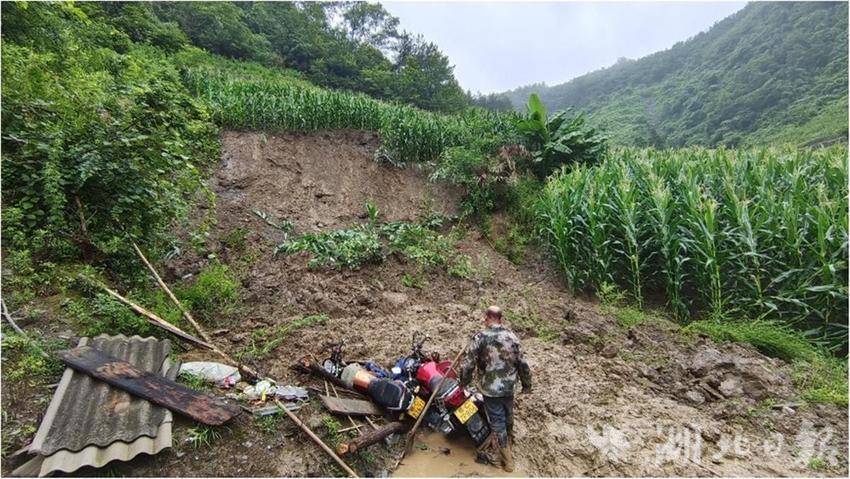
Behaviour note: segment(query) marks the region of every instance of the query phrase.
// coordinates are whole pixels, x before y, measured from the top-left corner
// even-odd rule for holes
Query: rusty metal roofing
[[[142,452],[152,454],[171,446],[171,427],[172,417],[169,411],[67,367],[28,452],[39,454],[34,459],[20,468],[20,473],[26,475],[44,475],[57,470],[70,472],[86,465],[100,467],[113,460],[128,460]],[[175,378],[178,368],[172,367],[169,359],[170,341],[150,338],[102,335],[92,339],[82,337],[78,346],[89,345],[117,358],[124,360],[141,369]]]

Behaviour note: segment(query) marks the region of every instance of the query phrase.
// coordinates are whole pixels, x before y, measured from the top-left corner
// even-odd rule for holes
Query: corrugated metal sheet
[[[41,476],[57,470],[70,472],[87,465],[99,467],[113,460],[128,460],[140,453],[154,454],[171,445],[171,429],[172,417],[170,411],[119,390],[86,375],[67,368],[57,389],[33,441],[30,451],[39,455],[14,473],[28,475],[37,474]],[[174,378],[179,368],[170,368],[170,341],[148,338],[104,335],[92,339],[82,338],[78,346],[90,345],[149,372],[154,372]]]

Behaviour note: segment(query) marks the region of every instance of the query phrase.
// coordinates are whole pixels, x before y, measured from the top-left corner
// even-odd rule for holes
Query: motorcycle
[[[431,427],[448,435],[464,429],[477,445],[481,445],[491,433],[486,420],[480,411],[483,406],[483,396],[461,387],[457,379],[457,374],[450,361],[440,361],[439,355],[433,354],[429,356],[423,352],[423,344],[429,337],[414,332],[413,345],[411,354],[398,360],[393,370],[394,377],[406,383],[415,385],[416,397],[407,413],[414,418],[418,418],[432,392],[442,382],[434,402],[423,420]]]
[[[440,361],[440,356],[435,353],[427,354],[424,350],[424,344],[430,339],[427,335],[417,332],[413,334],[410,354],[398,359],[389,372],[374,362],[346,364],[342,357],[342,351],[345,341],[330,344],[324,348],[331,351],[330,357],[323,362],[324,369],[338,377],[349,387],[367,395],[376,403],[393,412],[406,414],[415,419],[421,414],[432,391],[442,383],[423,421],[432,428],[448,435],[465,430],[477,445],[481,445],[491,433],[483,412],[483,396],[460,386],[457,375],[450,361]]]

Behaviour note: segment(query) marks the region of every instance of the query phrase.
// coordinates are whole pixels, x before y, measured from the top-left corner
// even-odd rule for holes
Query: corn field
[[[615,284],[626,290],[639,306],[653,293],[663,292],[670,309],[683,321],[695,313],[713,319],[777,319],[805,331],[811,338],[836,350],[847,351],[848,195],[847,146],[837,146],[818,150],[710,150],[697,148],[678,150],[625,149],[613,152],[599,166],[564,170],[550,180],[535,207],[540,231],[572,289],[598,289],[605,284]]]
[[[299,131],[330,129],[358,129],[378,132],[383,143],[375,157],[396,163],[436,161],[446,148],[469,144],[484,137],[493,139],[495,143],[507,143],[501,140],[513,134],[511,115],[474,110],[457,115],[445,115],[424,111],[405,105],[383,102],[361,94],[317,88],[298,80],[279,75],[263,74],[258,67],[248,71],[228,62],[219,62],[220,67],[185,66],[182,72],[185,83],[209,108],[215,121],[228,128]]]

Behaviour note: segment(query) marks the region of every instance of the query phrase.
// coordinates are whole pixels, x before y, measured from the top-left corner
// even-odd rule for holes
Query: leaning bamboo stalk
[[[211,339],[205,331],[195,320],[190,313],[173,293],[167,285],[161,278],[155,269],[138,247],[134,241],[132,245],[138,255],[144,263],[161,288],[169,297],[182,313],[182,314],[204,340],[210,345],[210,349],[224,359],[230,364],[234,365],[239,369],[248,375],[257,378],[261,377],[254,370],[236,361],[227,354],[215,346]]]
[[[21,335],[25,335],[24,331],[18,326],[12,317],[9,313],[4,299],[0,298],[0,307],[2,307],[2,315],[17,333]]]
[[[297,425],[318,445],[351,477],[358,478],[357,474],[329,447],[314,433],[293,413],[286,408],[278,399],[274,399],[275,404],[286,413],[289,418]]]
[[[155,314],[147,310],[96,280],[85,276],[81,274],[80,278],[100,288],[147,319],[151,323],[189,342],[206,349],[214,350],[214,347],[208,343],[196,337],[185,332],[179,328],[167,322]]]
[[[212,342],[210,338],[200,325],[194,319],[191,314],[182,304],[159,275],[155,269],[142,252],[135,242],[131,242],[132,246],[137,254],[148,269],[160,287],[180,310],[182,314],[193,327],[196,331],[205,341],[210,343]]]
[[[411,452],[414,441],[415,435],[421,423],[438,393],[448,378],[449,372],[456,367],[457,364],[469,345],[465,345],[458,354],[453,362],[450,364],[448,369],[431,394],[423,409],[420,413],[414,425],[408,434],[406,440],[406,445],[402,457]]]

